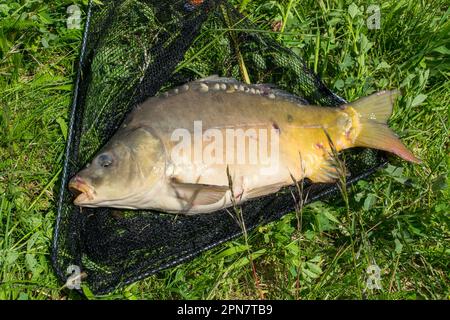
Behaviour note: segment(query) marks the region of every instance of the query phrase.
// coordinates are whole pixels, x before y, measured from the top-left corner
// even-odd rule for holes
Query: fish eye
[[[110,154],[105,153],[100,155],[99,155],[97,160],[99,165],[105,168],[110,166],[112,164],[113,160]]]

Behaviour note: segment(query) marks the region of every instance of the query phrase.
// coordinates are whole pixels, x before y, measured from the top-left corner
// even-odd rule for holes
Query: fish
[[[336,163],[336,152],[355,147],[364,147],[382,150],[392,153],[409,162],[416,163],[421,162],[400,140],[386,124],[392,113],[395,100],[400,94],[397,90],[379,92],[337,107],[312,106],[304,99],[270,85],[262,84],[245,84],[234,79],[213,76],[193,81],[150,98],[132,109],[116,132],[85,167],[69,180],[69,188],[75,195],[74,204],[83,207],[109,207],[121,209],[146,209],[169,213],[190,215],[208,213],[227,208],[243,202],[277,192],[282,188],[307,178],[315,183],[334,183],[342,173]]]

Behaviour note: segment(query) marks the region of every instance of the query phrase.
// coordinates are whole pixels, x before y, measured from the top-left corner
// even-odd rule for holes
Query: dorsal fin
[[[290,101],[298,104],[305,105],[309,105],[309,102],[304,98],[288,92],[282,89],[281,89],[274,85],[270,84],[259,84],[256,86],[268,88],[267,89],[271,91],[269,92],[275,95],[275,97]]]
[[[207,77],[196,80],[195,82],[199,82],[212,84],[216,83],[235,84],[254,91],[245,91],[248,92],[257,92],[256,89],[262,96],[266,96],[272,98],[277,98],[285,100],[301,105],[309,105],[308,101],[302,97],[293,94],[279,88],[275,85],[266,83],[258,84],[246,84],[239,81],[233,78],[225,77],[221,77],[217,75],[212,75]]]
[[[209,82],[228,83],[240,83],[239,81],[233,78],[227,77],[221,77],[217,75],[212,75],[207,77],[195,80],[194,82]]]

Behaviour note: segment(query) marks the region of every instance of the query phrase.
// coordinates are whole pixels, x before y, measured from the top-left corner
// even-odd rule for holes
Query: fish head
[[[98,153],[87,166],[76,174],[69,182],[69,188],[75,195],[74,204],[80,206],[95,207],[138,208],[137,202],[142,201],[142,197],[154,188],[164,170],[164,149],[160,140],[148,130],[141,128],[131,130],[119,131]]]

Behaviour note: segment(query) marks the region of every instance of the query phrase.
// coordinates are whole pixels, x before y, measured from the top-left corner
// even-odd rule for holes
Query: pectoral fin
[[[187,202],[187,204],[191,206],[196,205],[207,205],[216,203],[224,197],[229,188],[228,186],[222,186],[202,184],[188,183],[181,183],[173,181],[172,180],[171,184],[175,191],[176,195],[179,199]]]

